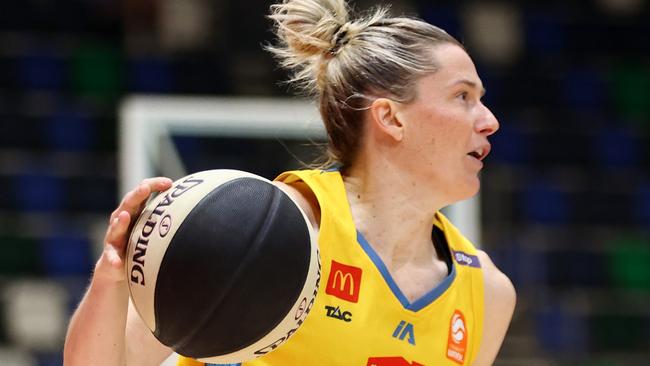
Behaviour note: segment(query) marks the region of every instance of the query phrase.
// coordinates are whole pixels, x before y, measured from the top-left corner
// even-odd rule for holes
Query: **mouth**
[[[466,154],[480,161],[482,161],[489,153],[492,147],[488,144],[480,147],[474,150],[469,152],[470,153]]]

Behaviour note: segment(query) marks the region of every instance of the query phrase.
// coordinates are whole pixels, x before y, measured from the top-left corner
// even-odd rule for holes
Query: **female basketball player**
[[[280,44],[272,49],[283,65],[294,72],[293,82],[318,98],[321,114],[329,136],[329,155],[339,169],[289,172],[279,176],[276,184],[297,199],[319,231],[322,268],[322,283],[312,312],[295,335],[275,351],[245,365],[490,365],[494,361],[510,322],[516,296],[510,281],[495,267],[484,252],[476,250],[439,212],[443,207],[476,194],[480,185],[478,175],[491,148],[487,138],[498,130],[498,122],[488,108],[482,104],[483,86],[470,57],[457,41],[442,30],[417,19],[389,17],[384,9],[358,19],[350,19],[344,0],[287,0],[272,7],[272,18],[276,23]],[[71,321],[65,348],[65,365],[157,365],[172,352],[155,339],[129,305],[123,260],[128,229],[150,193],[170,188],[170,179],[154,177],[127,194],[113,214],[106,234],[104,251],[97,263],[91,285]],[[200,365],[196,361],[181,359],[179,365]]]

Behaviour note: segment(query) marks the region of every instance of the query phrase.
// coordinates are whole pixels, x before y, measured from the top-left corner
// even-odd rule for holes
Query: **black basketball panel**
[[[253,344],[274,329],[289,312],[297,301],[305,283],[310,263],[310,234],[302,214],[296,205],[284,192],[275,187],[275,200],[268,212],[267,220],[244,263],[245,270],[241,272],[236,280],[236,285],[231,288],[202,330],[183,349],[190,354],[196,354],[196,357],[209,357],[218,354],[227,354]]]
[[[193,326],[202,321],[200,317],[210,313],[210,309],[221,300],[225,289],[229,288],[232,282],[232,277],[247,254],[249,246],[266,216],[266,210],[273,197],[272,186],[257,179],[239,178],[223,184],[213,190],[198,202],[179,227],[171,241],[161,262],[154,297],[156,328],[155,334],[162,343],[174,347],[186,337]],[[243,205],[247,201],[252,204]]]
[[[161,264],[155,295],[156,313],[156,336],[165,344],[172,346],[180,353],[198,358],[230,353],[257,341],[277,325],[291,308],[301,291],[309,266],[310,237],[301,212],[286,194],[271,184],[254,178],[238,178],[215,189],[196,205],[179,228],[169,246]],[[179,306],[163,306],[163,304],[178,304],[182,301],[182,312]]]

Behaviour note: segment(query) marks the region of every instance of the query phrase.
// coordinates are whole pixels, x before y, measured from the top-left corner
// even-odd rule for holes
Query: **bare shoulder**
[[[488,299],[487,296],[497,303],[514,308],[516,300],[516,292],[512,283],[508,277],[496,267],[486,252],[479,249],[477,255],[478,255],[484,274],[484,282],[486,294],[486,303]]]
[[[290,184],[287,184],[283,182],[275,181],[272,183],[278,187],[290,196],[305,212],[311,223],[314,228],[318,228],[320,225],[320,207],[317,199],[315,195],[308,185],[301,181]]]
[[[484,277],[484,315],[483,336],[479,352],[473,366],[483,366],[492,365],[498,354],[512,318],[516,302],[516,292],[512,283],[508,277],[496,267],[487,254],[483,251],[479,250],[477,254],[481,263]]]

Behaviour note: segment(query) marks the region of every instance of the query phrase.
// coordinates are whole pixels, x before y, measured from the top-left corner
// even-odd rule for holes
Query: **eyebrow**
[[[454,86],[458,84],[464,84],[469,86],[472,88],[476,89],[478,88],[478,84],[475,82],[471,81],[467,79],[461,79],[456,81],[451,85]],[[486,90],[483,86],[481,89],[481,94],[482,96],[486,94]]]

